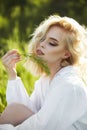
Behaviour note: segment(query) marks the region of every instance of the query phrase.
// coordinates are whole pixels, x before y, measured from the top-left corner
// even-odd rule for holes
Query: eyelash
[[[57,44],[55,43],[49,42],[48,41],[49,45],[53,46],[57,46]],[[46,39],[44,38],[43,38],[39,41],[42,42]]]
[[[57,46],[57,44],[50,42],[48,43],[52,46]]]

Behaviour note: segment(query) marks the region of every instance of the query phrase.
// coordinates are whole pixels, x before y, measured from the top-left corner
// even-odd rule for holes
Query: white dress
[[[12,80],[8,81],[6,96],[8,104],[15,102],[24,104],[33,110],[36,114],[32,116],[26,120],[21,124],[15,127],[9,124],[1,125],[0,126],[0,130],[87,130],[87,88],[83,81],[78,77],[77,72],[75,68],[71,66],[67,66],[69,67],[65,67],[58,72],[56,74],[51,82],[49,82],[49,78],[48,77],[46,78],[41,77],[37,82],[36,80],[34,91],[30,97],[28,95],[26,91],[20,78],[17,77],[16,80]]]

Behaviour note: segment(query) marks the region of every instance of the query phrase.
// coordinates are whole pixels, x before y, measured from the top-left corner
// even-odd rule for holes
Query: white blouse
[[[87,130],[87,88],[82,80],[78,77],[77,73],[76,68],[75,68],[71,66],[67,66],[69,67],[65,67],[58,72],[56,74],[50,83],[49,78],[48,76],[47,78],[41,77],[35,84],[35,88],[33,92],[30,97],[28,95],[20,78],[18,77],[17,76],[16,80],[12,80],[8,81],[6,96],[8,104],[15,102],[24,104],[35,112],[35,114],[34,115],[30,117],[21,124],[15,127],[9,124],[1,125],[0,126],[0,130]]]

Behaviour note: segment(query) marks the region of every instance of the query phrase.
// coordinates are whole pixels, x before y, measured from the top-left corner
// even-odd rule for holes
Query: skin
[[[15,103],[8,105],[5,109],[3,113],[1,114],[0,119],[0,124],[11,124],[15,126],[19,125],[20,124],[25,120],[34,114],[31,110],[24,105],[22,104]]]
[[[57,26],[52,26],[48,31],[46,35],[37,45],[36,50],[36,54],[40,57],[47,61],[48,67],[49,67],[51,72],[50,77],[50,79],[51,81],[57,71],[61,69],[61,64],[62,60],[63,60],[69,57],[70,56],[70,52],[67,50],[66,49],[64,42],[63,44],[63,39],[65,35],[65,33],[63,29]],[[22,106],[21,104],[13,104],[9,106],[8,106],[2,114],[0,118],[0,123],[10,123],[14,125],[17,125],[24,121],[26,119],[34,114],[29,108],[26,108],[26,106]],[[2,57],[2,61],[6,69],[10,80],[11,80],[15,79],[17,75],[16,68],[16,63],[20,61],[21,59],[21,57],[17,50],[12,50],[8,52]]]
[[[69,57],[70,56],[70,52],[66,49],[64,42],[63,44],[63,39],[65,35],[65,30],[64,30],[61,28],[57,26],[52,26],[48,31],[46,35],[42,40],[41,38],[40,44],[39,42],[37,46],[37,50],[36,52],[38,56],[42,58],[46,61],[47,61],[48,65],[50,69],[51,73],[50,77],[53,77],[57,71],[61,69],[61,64],[62,60],[63,60]],[[39,52],[41,51],[42,53]]]

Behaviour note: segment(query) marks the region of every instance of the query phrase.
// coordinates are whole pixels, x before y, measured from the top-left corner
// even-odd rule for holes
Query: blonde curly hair
[[[64,36],[64,41],[63,41],[66,45],[67,49],[71,54],[72,55],[68,58],[62,61],[61,66],[64,67],[68,65],[78,65],[80,67],[85,68],[81,66],[84,65],[83,61],[81,60],[86,58],[87,39],[87,31],[85,27],[80,25],[77,21],[72,18],[66,17],[61,17],[57,15],[53,15],[51,16],[50,16],[42,22],[41,23],[35,30],[33,34],[31,35],[33,36],[29,44],[29,53],[31,53],[35,54],[36,47],[37,45],[40,41],[46,34],[48,32],[49,28],[56,25],[56,26],[60,27],[65,30],[64,33],[65,33]],[[37,64],[31,61],[32,60],[27,60],[26,65],[28,69],[29,67],[29,70],[37,74],[40,74],[44,73],[42,68]],[[85,69],[80,69],[83,70]]]

